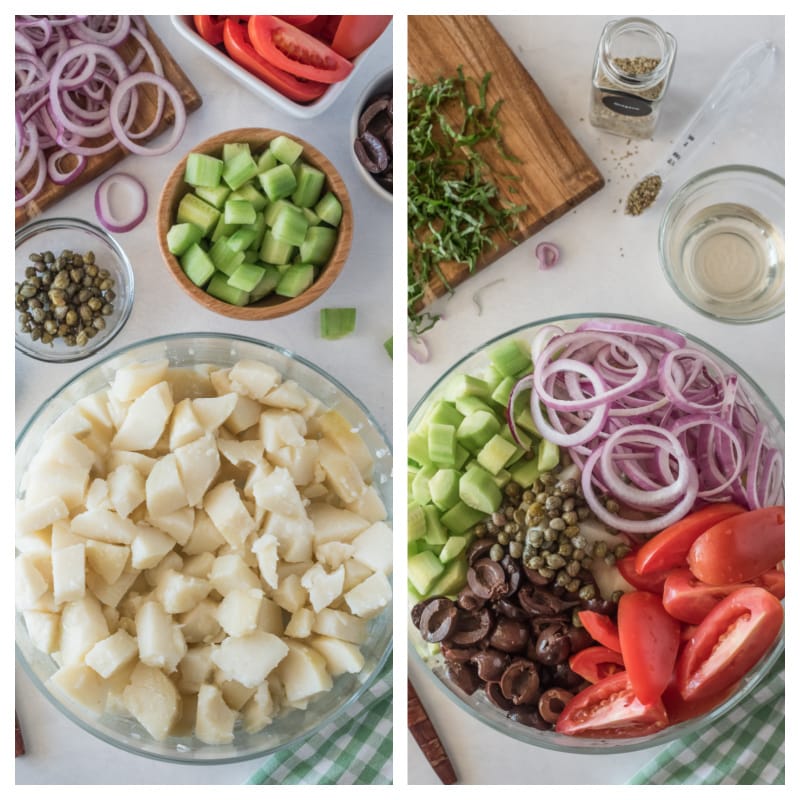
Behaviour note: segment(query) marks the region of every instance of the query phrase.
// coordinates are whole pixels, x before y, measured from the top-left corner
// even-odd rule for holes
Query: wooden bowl
[[[158,242],[164,259],[173,277],[188,295],[204,307],[224,316],[246,320],[267,320],[290,314],[314,302],[331,286],[341,271],[349,253],[352,237],[352,208],[345,184],[335,167],[319,150],[293,134],[264,128],[239,128],[216,135],[193,147],[191,151],[220,157],[225,143],[248,142],[256,153],[260,151],[277,135],[286,135],[303,146],[302,158],[325,174],[327,179],[324,190],[330,190],[340,201],[343,212],[333,253],[312,285],[296,297],[286,298],[272,294],[248,306],[236,306],[215,298],[189,280],[176,257],[168,250],[165,235],[175,221],[179,202],[191,188],[184,180],[185,167],[189,153],[178,163],[168,178],[160,196],[157,218]]]

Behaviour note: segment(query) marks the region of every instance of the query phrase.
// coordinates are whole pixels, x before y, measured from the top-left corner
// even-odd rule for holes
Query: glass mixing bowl
[[[168,357],[171,367],[191,367],[207,363],[229,368],[240,359],[255,359],[274,366],[285,379],[292,379],[326,405],[342,414],[362,436],[374,459],[373,482],[390,514],[392,506],[392,452],[388,440],[368,410],[345,387],[314,364],[282,348],[252,339],[218,334],[186,333],[148,339],[114,352],[78,374],[42,404],[18,436],[16,444],[15,483],[17,498],[27,467],[40,446],[44,432],[80,399],[107,386],[119,367],[131,363]],[[58,669],[54,660],[34,647],[20,613],[16,615],[16,658],[38,689],[59,711],[88,732],[110,744],[133,753],[165,761],[208,764],[232,762],[264,756],[297,743],[321,728],[359,698],[391,656],[392,634],[391,604],[368,622],[368,636],[361,649],[366,662],[361,672],[334,677],[333,688],[310,703],[305,711],[295,710],[277,717],[259,733],[248,734],[237,725],[233,742],[227,745],[208,745],[193,737],[169,737],[161,742],[154,740],[136,720],[129,716],[105,713],[99,717],[48,687],[47,680]]]
[[[623,739],[604,739],[582,738],[538,730],[513,721],[487,698],[481,689],[470,695],[466,694],[449,678],[444,668],[444,659],[439,655],[433,655],[408,617],[409,650],[413,657],[429,669],[440,689],[462,709],[480,722],[518,741],[552,750],[582,754],[608,754],[625,753],[661,745],[697,731],[726,714],[748,695],[770,670],[784,650],[784,634],[783,630],[774,645],[741,681],[736,690],[721,704],[701,716],[670,726],[648,736]],[[662,323],[635,317],[597,313],[548,318],[513,329],[488,341],[451,366],[428,390],[412,410],[409,420],[409,430],[413,430],[422,422],[431,405],[442,397],[446,385],[451,376],[465,373],[476,374],[489,365],[488,353],[497,343],[510,339],[531,342],[537,332],[546,325],[556,325],[565,330],[571,330],[589,319],[622,320],[670,328]],[[741,384],[767,428],[772,445],[784,452],[784,420],[775,405],[745,372],[721,352],[683,331],[679,331],[695,346],[711,355],[740,376]]]

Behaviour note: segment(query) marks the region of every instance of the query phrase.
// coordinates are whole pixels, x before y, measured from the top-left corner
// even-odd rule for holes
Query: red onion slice
[[[106,229],[115,233],[124,233],[130,231],[140,223],[146,215],[148,206],[146,190],[140,181],[129,174],[120,172],[108,176],[99,184],[95,193],[95,210],[99,220]],[[114,186],[121,186],[130,196],[130,209],[127,215],[121,218],[111,211],[110,194]]]
[[[557,265],[560,259],[560,250],[555,244],[548,242],[540,242],[535,249],[535,255],[539,262],[539,269],[544,270],[549,269]]]
[[[511,391],[506,408],[505,414],[510,433],[515,443],[526,452],[530,450],[529,446],[525,445],[518,433],[515,415],[516,401],[524,391],[533,389],[533,375],[528,375],[517,381]]]
[[[409,355],[418,363],[422,364],[427,363],[430,357],[430,352],[426,342],[422,337],[417,335],[418,336],[409,336],[407,345]]]

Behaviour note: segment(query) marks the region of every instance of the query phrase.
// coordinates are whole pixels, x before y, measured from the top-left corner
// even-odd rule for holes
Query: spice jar
[[[677,45],[673,36],[648,19],[636,17],[630,17],[610,21],[603,29],[594,59],[590,121],[594,126],[625,137],[640,139],[651,137],[654,132],[673,69]]]

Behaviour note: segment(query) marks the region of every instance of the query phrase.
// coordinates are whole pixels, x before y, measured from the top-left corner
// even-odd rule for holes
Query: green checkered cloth
[[[387,785],[392,783],[392,656],[371,686],[367,688],[361,697],[338,718],[295,748],[288,748],[273,754],[249,780],[248,784],[286,785],[291,784],[332,785],[351,785],[356,784]]]
[[[697,733],[672,742],[630,780],[630,784],[704,784],[785,785],[784,689],[785,685],[784,658],[782,654],[771,671],[749,696],[724,717]]]

